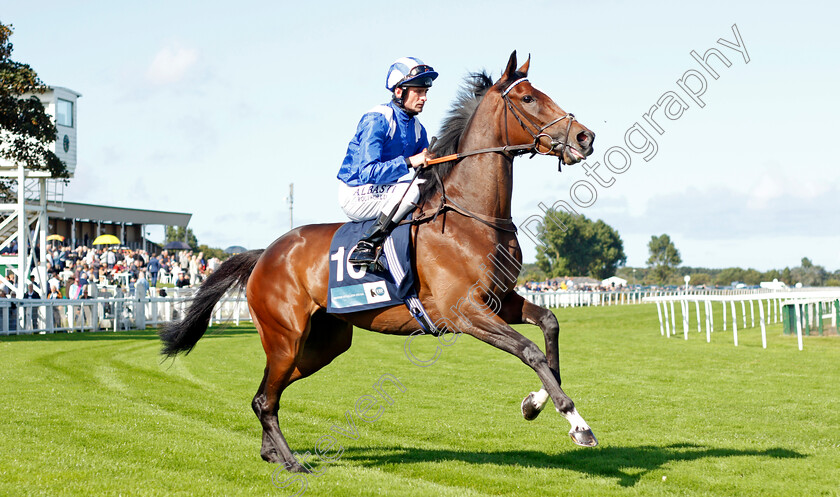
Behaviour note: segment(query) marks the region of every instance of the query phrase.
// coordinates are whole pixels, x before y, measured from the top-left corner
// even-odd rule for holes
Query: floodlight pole
[[[294,194],[293,189],[294,191],[294,184],[290,182],[289,189],[289,195],[287,199],[288,201],[290,220],[290,229],[294,228],[293,217],[293,212]]]

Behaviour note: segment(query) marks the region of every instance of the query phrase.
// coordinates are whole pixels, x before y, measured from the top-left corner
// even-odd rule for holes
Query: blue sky
[[[15,25],[13,58],[31,64],[46,83],[82,92],[78,106],[78,167],[64,198],[71,201],[194,213],[191,225],[200,242],[216,246],[263,247],[290,228],[286,197],[290,182],[295,184],[295,224],[342,221],[335,175],[361,113],[389,98],[383,87],[387,68],[398,56],[418,56],[441,72],[420,120],[435,135],[464,75],[483,68],[498,76],[513,48],[523,57],[531,53],[531,80],[597,134],[591,165],[613,146],[626,147],[624,135],[636,123],[647,126],[642,116],[667,92],[681,93],[677,82],[688,70],[702,70],[689,53],[715,47],[732,62],[729,68],[713,60],[719,79],[707,79],[702,108],[682,93],[689,106],[677,120],[659,118],[664,134],[654,136],[659,151],[649,162],[631,153],[631,164],[609,188],[600,187],[577,165],[556,173],[556,160],[521,158],[515,164],[514,218],[519,224],[559,200],[570,201],[570,187],[583,179],[596,187],[597,200],[578,212],[616,227],[624,241],[629,265],[645,265],[649,237],[668,232],[688,266],[769,268],[795,267],[804,256],[832,270],[840,267],[840,236],[837,219],[840,188],[837,156],[831,152],[840,113],[839,39],[834,24],[840,13],[836,2],[705,2],[698,4],[659,2],[425,2],[413,4],[386,2],[143,2],[40,2],[37,8],[20,1],[4,5],[0,22]],[[721,38],[735,42],[732,25],[736,23],[750,59],[716,42]],[[520,236],[527,262],[534,260],[535,246],[526,236]]]

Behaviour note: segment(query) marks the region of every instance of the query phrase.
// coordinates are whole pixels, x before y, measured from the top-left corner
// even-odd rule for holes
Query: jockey
[[[399,181],[414,168],[422,167],[431,156],[426,152],[429,144],[425,129],[416,117],[422,111],[427,98],[427,91],[439,74],[414,56],[397,59],[389,68],[386,80],[386,89],[393,93],[391,102],[375,107],[362,116],[337,176],[341,181],[339,188],[339,202],[345,213],[353,222],[377,218],[348,259],[353,265],[376,267],[381,245],[400,220],[415,207],[420,195],[418,181]]]

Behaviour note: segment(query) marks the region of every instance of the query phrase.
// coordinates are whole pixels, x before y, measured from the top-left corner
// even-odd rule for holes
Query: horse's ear
[[[515,49],[511,55],[507,64],[505,71],[503,72],[502,79],[512,79],[516,70],[517,60]]]
[[[530,63],[530,55],[529,53],[527,61],[518,69],[518,73],[519,72],[526,76],[528,72]]]

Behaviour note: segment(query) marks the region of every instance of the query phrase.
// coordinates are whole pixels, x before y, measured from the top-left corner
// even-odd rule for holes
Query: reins
[[[529,79],[524,77],[515,81],[502,92],[502,97],[505,102],[504,112],[505,134],[505,141],[510,142],[507,124],[507,115],[508,109],[525,131],[529,133],[534,140],[532,144],[509,145],[481,149],[448,155],[428,160],[425,167],[433,166],[438,164],[458,161],[474,155],[489,153],[502,153],[512,160],[516,156],[531,152],[533,158],[536,154],[547,155],[560,146],[560,165],[562,161],[562,156],[569,144],[569,133],[575,118],[573,114],[568,113],[553,120],[544,126],[540,126],[528,117],[522,109],[512,103],[508,95],[512,88]],[[437,168],[432,168],[436,180],[440,187],[442,201],[434,213],[423,213],[418,217],[409,222],[413,224],[420,224],[430,220],[435,221],[440,213],[450,210],[474,219],[497,230],[513,233],[517,233],[517,229],[511,218],[498,218],[472,212],[459,205],[445,194],[445,188]],[[567,118],[568,119],[564,142],[557,140],[543,131]],[[550,140],[550,146],[546,152],[540,151],[541,140],[544,136]],[[522,121],[522,117],[536,130],[536,134]],[[416,179],[422,168],[418,168],[412,181]]]
[[[428,160],[426,164],[429,166],[448,162],[459,161],[464,158],[474,155],[489,153],[495,153],[499,152],[514,155],[520,155],[528,152],[534,150],[534,144],[522,144],[520,145],[508,145],[500,147],[485,148],[467,152],[452,154],[441,157]]]

